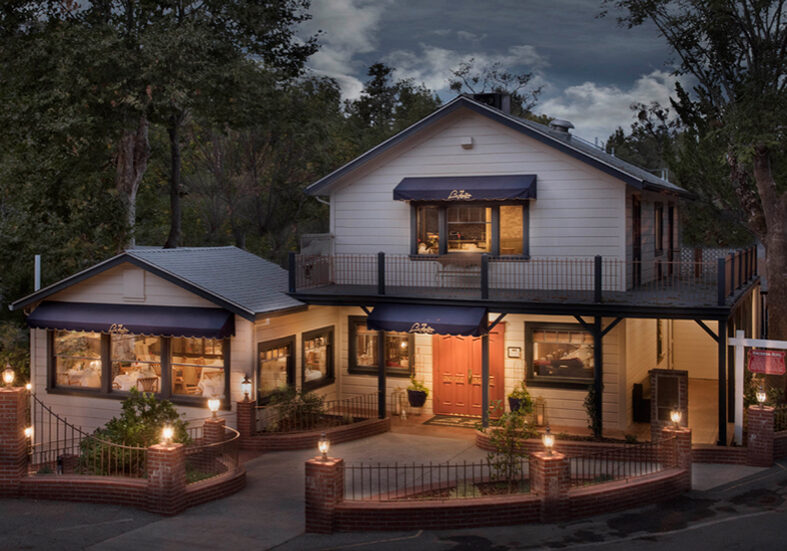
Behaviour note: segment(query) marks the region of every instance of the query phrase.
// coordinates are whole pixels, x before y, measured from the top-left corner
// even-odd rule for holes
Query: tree
[[[747,225],[766,248],[766,271],[769,287],[768,299],[769,337],[787,338],[787,187],[784,179],[787,168],[787,138],[784,126],[787,115],[787,20],[785,16],[785,0],[605,0],[624,12],[619,21],[633,28],[648,21],[655,25],[678,57],[677,74],[690,76],[695,84],[690,92],[677,85],[673,104],[684,124],[691,129],[690,137],[717,144],[715,163],[726,163],[727,178],[713,183],[717,194],[723,197],[730,192],[736,197],[745,216]]]
[[[472,94],[489,92],[504,93],[509,95],[511,99],[511,115],[529,118],[533,116],[532,111],[536,104],[541,91],[541,87],[532,87],[534,75],[531,71],[518,74],[504,69],[499,61],[489,66],[478,68],[475,59],[471,59],[463,62],[452,73],[449,83],[450,89],[458,93],[467,92]],[[535,122],[543,122],[541,119]]]

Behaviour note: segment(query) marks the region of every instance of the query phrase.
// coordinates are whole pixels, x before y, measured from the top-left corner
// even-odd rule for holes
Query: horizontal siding
[[[392,190],[404,177],[527,173],[538,175],[538,198],[530,204],[531,229],[530,248],[532,256],[589,256],[597,254],[621,257],[625,247],[625,217],[620,213],[625,195],[623,183],[572,158],[475,113],[461,111],[451,115],[407,144],[409,148],[399,147],[346,179],[346,183],[331,195],[332,211],[331,230],[335,236],[335,252],[340,253],[373,253],[381,250],[393,254],[408,254],[410,245],[410,205],[392,200]],[[467,150],[460,148],[460,137],[473,136],[474,148]]]
[[[688,371],[690,378],[707,379],[718,379],[718,351],[716,342],[695,322],[691,320],[674,320],[675,333],[674,342],[675,368]],[[718,331],[718,322],[709,320],[704,322],[714,333]]]
[[[625,418],[627,424],[632,423],[632,399],[633,385],[642,382],[648,375],[649,371],[657,367],[656,319],[629,318],[624,321],[626,338],[626,360],[628,368],[626,372],[626,384],[625,397],[626,401]]]

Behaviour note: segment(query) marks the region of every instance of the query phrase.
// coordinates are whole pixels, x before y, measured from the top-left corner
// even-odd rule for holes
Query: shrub
[[[524,476],[522,459],[527,455],[519,445],[522,440],[535,436],[537,432],[527,422],[521,409],[517,411],[502,414],[499,418],[491,422],[491,428],[489,432],[490,442],[494,448],[494,452],[488,452],[487,461],[490,467],[491,480],[505,482],[509,492],[515,492]],[[493,404],[492,409],[496,410],[502,406],[499,402]]]
[[[519,411],[524,414],[528,414],[532,413],[534,405],[533,401],[526,386],[524,381],[521,381],[519,385],[507,396],[510,398],[515,399],[520,401],[519,406]]]
[[[323,397],[311,392],[298,391],[293,386],[275,390],[272,394],[269,405],[278,409],[277,429],[281,431],[307,429],[313,428],[323,419],[325,411],[325,405]]]

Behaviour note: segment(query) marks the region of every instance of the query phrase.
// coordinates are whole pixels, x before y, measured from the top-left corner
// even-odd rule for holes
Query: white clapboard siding
[[[624,321],[626,338],[626,362],[627,366],[626,375],[626,423],[632,423],[632,399],[633,385],[641,382],[649,376],[648,372],[657,367],[657,342],[656,323],[655,319],[628,318]],[[667,344],[665,339],[665,349]]]
[[[674,320],[674,343],[675,369],[687,370],[690,378],[718,380],[718,351],[717,344],[694,320]],[[718,332],[718,322],[707,320],[703,322],[714,332]]]
[[[391,254],[408,254],[410,249],[410,209],[408,203],[393,201],[392,190],[404,177],[505,174],[537,174],[538,198],[530,203],[530,255],[555,257],[600,255],[621,258],[625,256],[625,184],[569,156],[480,115],[460,109],[404,145],[396,147],[361,169],[354,171],[331,196],[331,231],[335,237],[335,252],[340,253],[375,253],[381,250]],[[473,136],[474,148],[467,150],[460,148],[460,138]]]
[[[107,270],[51,296],[48,300],[70,302],[121,304],[143,304],[165,306],[217,307],[217,305],[155,275],[129,263],[125,263]],[[124,273],[127,271],[143,274],[144,282],[144,295],[141,299],[124,296]]]

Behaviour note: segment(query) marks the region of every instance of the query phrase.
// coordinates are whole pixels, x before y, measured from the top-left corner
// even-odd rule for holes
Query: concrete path
[[[643,513],[625,513],[562,525],[526,526],[438,532],[369,533],[316,536],[303,534],[304,461],[316,454],[311,450],[265,454],[246,463],[248,484],[244,490],[225,499],[192,508],[174,518],[165,518],[126,507],[25,500],[0,500],[0,549],[94,549],[98,550],[181,549],[321,549],[350,547],[361,549],[399,549],[405,546],[414,549],[506,549],[511,542],[563,542],[582,534],[586,526],[593,526],[591,539],[597,537],[606,542],[627,530],[594,527],[599,523]],[[485,459],[486,453],[476,448],[472,440],[396,433],[389,433],[358,441],[333,446],[330,455],[342,457],[349,463],[367,463],[477,461]],[[787,474],[778,467],[768,470],[715,465],[696,465],[694,473],[695,488],[705,489],[722,484],[721,491],[698,492],[685,503],[701,503],[701,511],[707,511],[715,498],[724,503],[751,488],[771,486],[779,473],[787,481]],[[489,547],[484,540],[504,547]],[[742,506],[727,505],[738,512]],[[724,512],[722,504],[714,515]],[[707,513],[696,513],[699,519]]]

